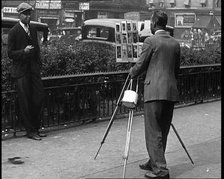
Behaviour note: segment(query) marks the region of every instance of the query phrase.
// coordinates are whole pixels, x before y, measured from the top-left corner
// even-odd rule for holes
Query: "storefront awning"
[[[203,28],[207,29],[208,27],[212,17],[210,16],[199,16],[196,21],[193,25],[192,28]]]

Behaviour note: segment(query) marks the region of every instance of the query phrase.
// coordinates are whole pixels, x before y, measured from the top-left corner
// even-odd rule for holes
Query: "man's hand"
[[[131,74],[133,68],[132,66],[129,70],[129,74]]]
[[[132,78],[131,73],[133,68],[132,66],[129,70],[129,74],[132,80]]]
[[[24,50],[25,53],[30,53],[34,47],[31,45],[30,45],[26,46],[26,48]]]

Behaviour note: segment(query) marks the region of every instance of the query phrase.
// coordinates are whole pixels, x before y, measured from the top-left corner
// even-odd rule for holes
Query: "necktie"
[[[29,25],[26,25],[26,31],[28,35],[29,36],[30,36]]]

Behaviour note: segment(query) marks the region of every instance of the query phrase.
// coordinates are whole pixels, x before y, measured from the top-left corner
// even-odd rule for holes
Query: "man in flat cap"
[[[33,9],[31,5],[23,2],[17,7],[17,11],[20,19],[18,23],[9,31],[8,38],[8,54],[9,58],[13,59],[13,64],[12,68],[11,75],[15,80],[18,95],[20,112],[23,122],[25,128],[27,133],[27,137],[36,140],[41,140],[41,137],[45,137],[47,135],[39,132],[41,117],[42,110],[43,106],[44,94],[43,85],[41,80],[40,71],[41,62],[40,59],[40,50],[37,37],[37,33],[36,28],[30,25],[31,13]]]

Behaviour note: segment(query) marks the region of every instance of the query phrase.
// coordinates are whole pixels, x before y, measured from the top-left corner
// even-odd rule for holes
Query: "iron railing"
[[[85,74],[81,74],[62,76],[44,77],[43,80],[46,94],[42,119],[42,128],[48,128],[56,126],[61,126],[80,123],[88,121],[99,120],[103,118],[109,118],[112,114],[116,106],[117,101],[126,78],[129,72],[125,71],[119,72],[112,72]],[[206,100],[215,99],[221,99],[221,64],[215,65],[205,65],[185,67],[181,67],[181,72],[178,81],[178,87],[180,94],[180,101],[177,105],[202,102]],[[2,92],[2,133],[8,133],[12,131],[14,135],[18,132],[24,130],[18,108],[18,104],[17,95],[15,90]],[[138,93],[139,97],[138,105],[135,111],[138,112],[143,112],[143,77],[140,77],[139,82],[139,89]],[[117,117],[128,113],[128,109],[120,105],[117,112]]]

